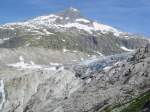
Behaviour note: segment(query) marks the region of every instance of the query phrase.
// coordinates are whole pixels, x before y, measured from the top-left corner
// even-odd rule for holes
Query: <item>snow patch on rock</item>
[[[64,48],[63,51],[65,53],[69,51],[70,50],[68,50]]]
[[[59,63],[55,63],[52,62],[48,63],[52,66],[61,66],[63,64]]]
[[[125,51],[131,52],[135,50],[131,49],[129,49],[123,46],[119,47]]]
[[[98,22],[93,22],[93,26],[95,30],[99,30],[103,32],[101,33],[106,33],[110,32],[114,33],[115,36],[119,36],[122,32],[121,32],[114,28],[106,25],[97,23]]]
[[[48,29],[43,29],[44,33],[48,35],[55,34],[48,31],[46,30]]]
[[[89,26],[83,24],[77,23],[69,23],[62,25],[58,25],[56,26],[67,28],[73,28],[73,27],[78,29],[86,31],[91,34],[92,34],[92,32],[93,28]]]
[[[76,19],[76,22],[79,22],[90,23],[90,21],[86,19],[82,18],[78,18],[80,19]]]
[[[67,41],[63,39],[62,39],[63,42]]]
[[[11,38],[2,38],[4,39],[0,39],[0,44],[1,44],[10,39]]]

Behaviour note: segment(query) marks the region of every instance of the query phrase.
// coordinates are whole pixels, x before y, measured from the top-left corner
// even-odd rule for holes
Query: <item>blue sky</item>
[[[61,11],[72,6],[73,7],[79,9],[82,13],[85,16],[89,18],[108,25],[113,26],[123,31],[134,33],[142,34],[146,36],[150,37],[150,0],[1,0],[0,3],[0,24],[6,23],[8,22],[12,22],[25,20],[36,16],[48,14],[56,12]]]

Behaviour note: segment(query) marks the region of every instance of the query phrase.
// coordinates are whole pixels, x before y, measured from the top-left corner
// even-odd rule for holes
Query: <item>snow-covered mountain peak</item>
[[[38,28],[39,29],[44,27],[48,28],[52,28],[63,31],[62,29],[76,28],[78,30],[82,30],[88,32],[89,34],[93,34],[93,32],[101,32],[102,34],[106,34],[111,32],[112,33],[116,36],[121,36],[119,35],[124,33],[110,26],[98,23],[89,19],[87,19],[83,16],[82,15],[79,10],[76,9],[71,7],[61,12],[54,14],[47,15],[41,16],[28,20],[24,22],[20,22],[14,23],[3,25],[4,26],[8,28],[14,29],[13,28],[18,26],[25,27],[23,26],[31,28],[32,31],[34,27],[34,30]]]

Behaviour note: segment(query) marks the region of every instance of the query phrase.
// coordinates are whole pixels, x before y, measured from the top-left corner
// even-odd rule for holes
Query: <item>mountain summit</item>
[[[58,14],[60,16],[64,18],[68,18],[73,19],[82,18],[83,17],[78,9],[76,9],[71,7],[67,9]]]

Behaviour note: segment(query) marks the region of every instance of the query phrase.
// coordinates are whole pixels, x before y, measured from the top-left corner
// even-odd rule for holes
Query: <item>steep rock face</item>
[[[39,86],[37,93],[33,96],[24,109],[24,112],[33,111],[37,112],[46,111],[64,111],[59,108],[62,108],[62,103],[63,105],[64,101],[68,99],[72,93],[82,86],[80,79],[78,79],[72,74],[66,72],[66,73],[58,75],[57,77],[52,77]],[[40,105],[40,109],[39,107]]]
[[[44,109],[45,102],[46,100],[47,103],[49,98],[51,103],[51,101],[53,101],[59,103],[59,100],[57,101],[56,99],[60,99],[60,101],[63,100],[77,89],[82,85],[82,82],[74,76],[74,74],[68,71],[64,70],[62,72],[62,69],[56,71],[50,70],[37,70],[39,69],[33,70],[16,70],[12,69],[8,68],[10,69],[5,70],[7,69],[1,71],[4,75],[2,76],[1,74],[1,79],[5,80],[4,81],[5,88],[5,92],[6,96],[5,95],[5,100],[4,105],[2,101],[1,104],[3,104],[2,111],[3,112],[23,112],[23,109],[26,108],[27,104],[27,102],[33,99],[31,98],[37,96],[33,94],[38,94],[37,97],[39,97],[35,100],[41,100],[39,101],[45,100],[40,104],[41,110],[42,108],[42,104]],[[34,111],[38,111],[38,108],[36,107],[35,106]],[[50,110],[57,107],[57,104],[56,107],[51,108],[51,107],[47,110]],[[31,107],[33,102],[31,101]],[[12,74],[11,76],[8,74]]]
[[[41,112],[39,111],[45,112],[49,111],[54,112],[87,112],[98,112],[105,111],[105,109],[114,105],[118,104],[122,105],[135,98],[139,95],[147,91],[149,95],[150,79],[150,75],[149,66],[150,56],[149,52],[145,51],[145,48],[142,48],[133,55],[134,56],[139,57],[139,55],[143,55],[146,57],[142,58],[139,58],[139,60],[134,60],[131,58],[125,61],[125,60],[118,63],[114,63],[113,66],[105,68],[98,73],[94,74],[93,75],[93,76],[86,79],[81,80],[82,84],[80,85],[78,89],[70,94],[66,94],[62,97],[63,96],[58,97],[57,94],[52,94],[55,93],[55,89],[58,89],[57,87],[53,88],[53,86],[49,87],[51,85],[57,85],[54,81],[53,83],[51,78],[44,83],[39,86],[38,91],[30,100],[24,109],[24,112]],[[63,91],[59,88],[59,94]],[[144,102],[145,107],[145,109],[148,104]],[[45,94],[44,95],[41,99],[41,94]],[[60,83],[61,85],[61,81],[57,83],[59,84]],[[76,84],[74,81],[72,82]],[[70,89],[71,91],[71,87],[69,87]],[[66,82],[67,84],[67,79]],[[48,96],[50,97],[45,97]]]

